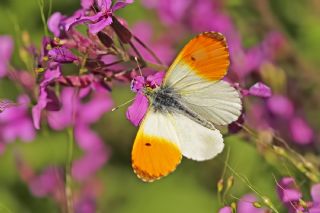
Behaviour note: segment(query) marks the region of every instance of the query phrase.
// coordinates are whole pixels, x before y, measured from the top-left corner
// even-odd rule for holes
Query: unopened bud
[[[256,201],[251,204],[256,208],[261,208],[262,206],[262,204]]]
[[[235,177],[231,176],[227,179],[227,188],[228,190],[233,186],[234,182],[234,178]]]
[[[220,179],[217,183],[217,189],[219,193],[223,191],[224,186],[224,182],[223,179]]]
[[[279,146],[275,146],[274,144],[273,148],[276,153],[282,156],[285,156],[286,154],[285,150],[281,147]]]

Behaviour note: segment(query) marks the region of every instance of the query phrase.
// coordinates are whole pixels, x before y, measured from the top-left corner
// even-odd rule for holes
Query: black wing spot
[[[191,55],[191,60],[194,61],[196,61],[196,58],[192,56]]]
[[[145,143],[145,146],[151,146],[151,144],[149,143]]]

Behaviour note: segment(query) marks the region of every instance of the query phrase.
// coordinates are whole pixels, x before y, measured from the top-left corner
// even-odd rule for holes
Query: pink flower
[[[313,135],[313,131],[310,127],[303,119],[299,117],[294,117],[290,122],[290,130],[292,138],[295,142],[299,144],[304,145],[312,143]]]
[[[12,54],[13,46],[13,41],[11,37],[9,36],[0,36],[0,78],[4,77],[7,73],[8,69],[8,64]]]
[[[149,105],[148,99],[143,93],[143,89],[147,86],[153,88],[155,88],[161,85],[165,74],[164,72],[157,72],[157,73],[153,75],[149,75],[146,80],[143,76],[138,76],[133,79],[132,82],[131,87],[132,91],[136,92],[137,94],[133,103],[133,104],[128,107],[126,114],[127,119],[133,124],[137,126],[140,124],[146,113]]]
[[[249,94],[254,96],[266,98],[270,97],[272,94],[270,87],[269,87],[266,85],[260,82],[257,82],[257,83],[250,87],[249,90]]]
[[[280,95],[275,95],[268,99],[267,105],[269,109],[274,115],[284,118],[288,119],[288,118],[292,117],[292,116],[294,112],[294,107],[292,103],[287,97]]]
[[[84,13],[79,13],[80,16],[76,16],[71,20],[67,23],[66,28],[67,32],[72,26],[79,24],[87,22],[91,23],[89,25],[88,23],[90,33],[95,34],[102,30],[113,22],[112,16],[114,11],[118,10],[128,5],[129,4],[133,3],[133,0],[117,1],[113,6],[111,0],[96,0],[96,1],[98,12],[93,15],[89,16],[84,15]],[[93,1],[85,2],[83,1],[82,7],[83,6],[87,7],[83,9],[87,9],[91,7],[89,5],[94,3]]]

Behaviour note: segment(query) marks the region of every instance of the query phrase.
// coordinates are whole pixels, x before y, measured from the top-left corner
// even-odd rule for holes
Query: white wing
[[[144,121],[142,126],[144,134],[151,135],[161,137],[177,145],[181,151],[182,155],[186,157],[194,160],[201,161],[210,159],[214,157],[222,151],[224,146],[222,136],[218,130],[212,130],[207,128],[203,126],[183,115],[174,113],[170,114],[165,114],[158,112],[152,112],[150,111]]]

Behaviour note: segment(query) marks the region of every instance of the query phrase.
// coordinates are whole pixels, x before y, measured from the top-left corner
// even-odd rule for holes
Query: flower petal
[[[81,0],[81,4],[82,8],[87,10],[91,8],[93,6],[94,2],[94,0]]]
[[[0,36],[0,78],[4,77],[6,75],[8,70],[7,69],[8,62],[10,59],[12,54],[13,46],[13,41],[11,37],[9,36]]]
[[[50,50],[49,49],[48,56],[56,62],[63,63],[71,63],[76,60],[77,60],[77,58],[70,50],[63,46],[59,47],[56,47]]]
[[[149,85],[153,88],[157,87],[161,85],[164,77],[165,76],[165,72],[157,72],[157,73],[153,75],[149,75],[147,78],[147,81]]]
[[[134,92],[138,92],[142,90],[146,82],[145,83],[145,78],[142,76],[137,76],[134,78],[133,79],[131,83],[131,90]]]
[[[260,208],[256,208],[253,204],[253,202],[256,202],[257,200],[255,196],[251,194],[247,194],[240,198],[239,203],[238,201],[237,213],[262,213],[266,212],[265,209]]]
[[[147,97],[145,96],[141,93],[137,93],[137,94],[134,101],[132,105],[128,107],[126,114],[128,120],[136,126],[138,126],[144,117],[147,111],[149,103]]]
[[[106,18],[104,18],[96,23],[87,25],[89,26],[89,32],[93,34],[95,34],[103,30],[104,28],[112,23],[112,19],[110,16]]]
[[[119,1],[114,4],[112,8],[113,11],[115,11],[125,7],[129,4],[133,3],[135,1],[133,0],[125,0],[123,1]]]
[[[277,189],[278,195],[283,203],[288,203],[294,201],[298,201],[302,196],[301,192],[298,190],[295,184],[295,180],[291,177],[285,177],[281,179],[277,185]]]
[[[249,92],[249,94],[254,96],[266,98],[270,97],[272,94],[270,87],[269,87],[266,85],[260,82],[257,82],[257,83],[250,87]]]
[[[226,206],[222,208],[221,208],[218,213],[232,213],[233,212],[231,207],[227,206]]]
[[[294,117],[290,122],[290,129],[292,138],[295,142],[299,144],[304,145],[312,143],[313,135],[313,131],[310,126],[306,123],[306,121],[299,117]]]
[[[53,36],[59,37],[60,35],[60,30],[61,32],[60,26],[61,22],[64,17],[60,12],[56,12],[52,14],[48,20],[48,27],[50,31],[55,35]]]
[[[318,184],[316,184],[311,187],[311,193],[312,199],[313,201],[319,203],[320,205],[320,183]]]

